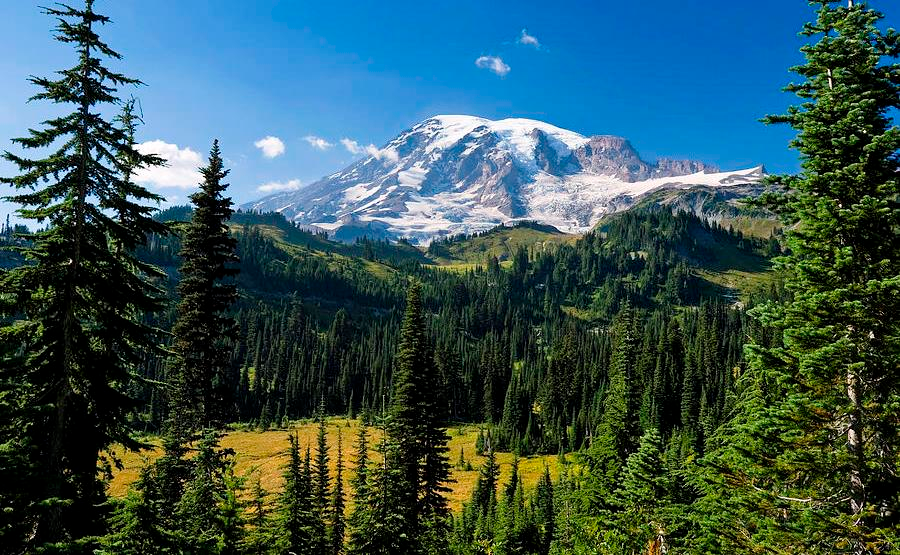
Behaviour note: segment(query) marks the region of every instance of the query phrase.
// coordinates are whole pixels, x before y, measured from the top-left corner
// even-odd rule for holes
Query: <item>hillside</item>
[[[540,254],[557,252],[560,247],[576,248],[585,237],[563,233],[551,226],[527,221],[493,228],[484,232],[433,241],[426,249],[401,241],[375,240],[363,237],[349,243],[330,239],[324,232],[312,233],[288,221],[279,213],[237,212],[231,220],[230,229],[244,240],[247,246],[269,244],[276,249],[272,254],[280,263],[263,270],[247,272],[238,279],[245,281],[248,290],[266,290],[273,286],[273,280],[259,276],[262,281],[250,282],[251,276],[273,272],[278,265],[299,267],[311,265],[324,270],[336,281],[358,282],[373,279],[385,284],[417,266],[460,271],[485,268],[495,260],[502,267],[510,267],[517,252],[522,249],[532,258]],[[767,258],[778,253],[778,242],[770,235],[777,230],[772,220],[740,205],[733,198],[708,191],[691,192],[703,201],[695,204],[693,224],[679,236],[680,245],[667,244],[708,286],[708,295],[732,298],[744,297],[772,281]],[[598,223],[597,232],[607,239],[605,252],[642,252],[653,239],[653,229],[643,234],[642,238],[626,237],[620,222],[627,220],[630,225],[658,225],[658,211],[663,208],[677,214],[687,207],[683,204],[673,204],[673,199],[690,200],[673,193],[667,196],[660,194],[647,199],[631,210],[605,217]],[[190,214],[183,206],[160,212],[158,218],[167,221],[184,221]],[[175,258],[154,261],[174,269]],[[658,227],[655,232],[662,236],[670,231]],[[702,221],[711,216],[712,230]],[[258,253],[254,252],[250,258],[256,261]],[[167,248],[173,252],[177,247],[173,244]],[[769,234],[762,233],[771,226]]]

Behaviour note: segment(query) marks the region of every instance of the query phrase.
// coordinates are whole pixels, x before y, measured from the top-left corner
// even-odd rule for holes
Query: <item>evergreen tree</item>
[[[591,447],[585,454],[585,459],[591,471],[586,485],[588,502],[595,508],[607,505],[617,483],[619,473],[627,457],[634,449],[639,431],[637,408],[637,390],[634,370],[637,357],[637,340],[633,309],[626,306],[616,318],[613,328],[613,350],[609,372],[609,383],[603,402],[603,411],[597,430],[597,435]]]
[[[338,432],[337,449],[336,470],[334,486],[332,493],[329,524],[329,541],[330,553],[333,555],[340,555],[343,551],[345,531],[346,526],[345,521],[345,503],[343,477],[343,456],[342,437],[339,428]]]
[[[129,491],[125,498],[115,503],[107,523],[109,532],[100,539],[97,553],[104,555],[141,555],[147,553],[177,553],[182,542],[180,534],[169,527],[163,513],[164,509],[157,486],[157,480],[153,474],[154,466],[149,465],[143,469],[139,478]]]
[[[326,517],[329,505],[330,481],[329,467],[328,466],[329,461],[325,419],[323,414],[319,412],[317,416],[318,423],[317,432],[317,440],[315,454],[313,473],[313,491],[314,509],[324,521]],[[322,408],[320,404],[320,411]]]
[[[662,439],[656,429],[650,429],[642,436],[638,450],[629,456],[622,473],[621,485],[614,494],[617,510],[607,515],[603,544],[606,552],[613,553],[633,552],[664,553],[668,550],[667,539],[669,532],[667,513],[672,504],[668,496],[672,487],[662,457],[663,448]]]
[[[900,550],[897,533],[900,493],[896,453],[900,445],[900,319],[900,163],[900,133],[891,118],[900,106],[900,35],[878,29],[882,14],[851,0],[847,5],[832,1],[820,2],[816,21],[807,25],[802,34],[812,41],[803,48],[806,63],[794,69],[804,80],[787,88],[803,101],[783,115],[767,118],[770,123],[788,123],[799,133],[791,145],[801,153],[802,173],[777,180],[786,190],[765,196],[761,202],[781,216],[786,226],[787,253],[776,261],[791,297],[755,310],[755,316],[782,336],[774,345],[757,344],[748,348],[750,367],[742,382],[741,410],[718,449],[707,458],[710,469],[721,469],[708,484],[729,483],[726,499],[711,504],[710,519],[718,509],[732,507],[722,534],[740,549],[766,549],[783,552],[879,553]]]
[[[237,499],[236,490],[240,487],[233,474],[233,451],[229,449],[220,449],[216,432],[207,430],[197,445],[197,453],[191,461],[192,476],[176,509],[178,528],[189,541],[189,550],[193,553],[228,554],[237,552],[243,528],[242,508]]]
[[[289,460],[284,471],[284,488],[280,498],[279,509],[279,520],[280,536],[278,544],[279,549],[299,555],[319,553],[314,550],[322,538],[315,535],[319,532],[316,521],[318,517],[313,506],[313,486],[311,474],[309,450],[305,458],[301,454],[298,435],[290,433],[288,454]]]
[[[394,484],[402,497],[397,501],[407,513],[405,534],[412,538],[432,538],[435,542],[446,543],[439,539],[447,530],[449,511],[444,493],[450,490],[445,485],[449,480],[449,459],[447,445],[449,439],[443,427],[444,405],[434,396],[439,380],[422,313],[420,284],[415,281],[410,284],[393,377],[393,390],[387,430],[391,443],[396,445],[397,460],[389,459],[387,465],[394,465],[402,478],[400,484]]]
[[[547,553],[555,535],[555,502],[554,487],[550,475],[549,468],[545,466],[544,471],[536,487],[534,505],[536,516],[536,520],[540,530],[541,540],[541,553]]]
[[[251,490],[251,500],[249,504],[251,512],[248,518],[249,529],[242,544],[244,552],[255,555],[262,555],[269,552],[271,546],[275,543],[272,531],[273,525],[269,518],[269,509],[267,501],[269,494],[262,486],[260,478],[258,474]]]
[[[420,472],[419,468],[422,448],[420,441],[424,431],[421,406],[427,393],[422,386],[428,360],[428,344],[425,322],[421,312],[420,287],[418,281],[410,284],[405,314],[401,329],[401,339],[395,359],[390,410],[387,430],[392,442],[397,444],[398,461],[389,460],[387,464],[396,464],[402,476],[402,484],[397,485],[404,497],[399,500],[404,510],[408,511],[406,529],[400,532],[413,536],[418,530],[418,499]]]
[[[35,77],[30,81],[41,90],[31,100],[45,100],[73,111],[50,120],[12,143],[25,149],[52,149],[45,159],[33,159],[6,151],[2,156],[22,173],[0,181],[22,192],[4,199],[21,206],[18,216],[45,225],[44,229],[26,236],[27,241],[17,249],[28,263],[0,275],[4,343],[16,347],[3,353],[0,397],[12,392],[21,402],[13,404],[13,428],[3,428],[0,443],[13,447],[23,455],[2,462],[18,465],[15,482],[0,487],[4,509],[2,541],[12,552],[55,543],[57,549],[83,549],[81,539],[101,531],[100,511],[105,493],[97,474],[99,453],[115,442],[134,449],[127,416],[135,403],[128,391],[136,368],[149,353],[158,352],[156,333],[141,320],[142,314],[160,310],[160,291],[149,281],[162,274],[155,268],[136,259],[133,253],[149,233],[165,233],[167,227],[150,219],[154,209],[146,204],[162,199],[127,178],[134,168],[161,164],[159,158],[138,153],[127,130],[104,119],[104,111],[119,104],[118,88],[140,82],[108,69],[103,62],[121,57],[102,41],[96,30],[110,20],[94,11],[92,0],[86,0],[83,10],[64,6],[44,11],[58,20],[56,39],[73,46],[79,59],[74,67],[59,72],[57,80]]]
[[[348,520],[348,553],[355,553],[360,554],[365,553],[364,548],[369,532],[367,527],[370,514],[370,502],[371,488],[369,472],[369,462],[367,432],[369,428],[361,423],[357,437],[354,475],[350,482],[353,495],[354,505]]]
[[[356,517],[352,523],[350,544],[347,552],[354,555],[384,555],[414,553],[418,552],[421,540],[410,527],[409,516],[411,508],[400,503],[408,500],[407,486],[403,467],[397,462],[402,460],[399,445],[388,436],[383,441],[379,448],[382,458],[381,464],[375,465],[367,472],[366,483],[366,505]]]
[[[228,185],[222,181],[230,172],[224,169],[218,142],[214,141],[206,167],[200,169],[204,179],[199,191],[190,196],[194,207],[191,221],[182,238],[178,312],[173,328],[175,357],[169,378],[172,389],[170,423],[174,433],[184,435],[201,427],[221,425],[231,415],[230,392],[234,384],[230,384],[227,371],[229,360],[226,345],[236,332],[234,319],[227,313],[236,298],[236,285],[225,280],[236,275],[236,242],[230,235],[227,222],[233,213],[231,199],[222,195]]]

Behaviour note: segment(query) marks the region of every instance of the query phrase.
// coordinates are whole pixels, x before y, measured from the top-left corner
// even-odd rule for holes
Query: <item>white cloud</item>
[[[478,68],[487,69],[502,77],[509,73],[511,69],[500,57],[494,56],[482,56],[476,59],[475,64]]]
[[[285,146],[283,142],[280,138],[273,136],[266,136],[266,137],[255,142],[254,145],[261,150],[264,156],[271,159],[284,154],[285,150]]]
[[[389,148],[378,150],[378,154],[374,154],[372,155],[379,159],[383,158],[391,162],[395,163],[399,161],[399,153],[395,149]]]
[[[181,149],[175,144],[167,143],[161,140],[153,140],[136,145],[137,150],[144,154],[154,154],[166,161],[167,166],[141,168],[134,175],[135,182],[147,184],[160,188],[182,188],[186,189],[195,187],[202,181],[202,177],[198,170],[203,163],[201,155],[188,147]]]
[[[298,179],[292,179],[286,182],[278,182],[274,181],[263,184],[257,187],[257,191],[265,193],[289,191],[294,191],[300,189],[302,186],[302,182]]]
[[[522,29],[519,37],[516,41],[520,44],[533,47],[536,49],[541,49],[541,44],[535,36],[528,34],[527,29]]]
[[[343,138],[339,141],[345,148],[349,152],[352,154],[358,155],[365,152],[365,148],[360,146],[358,142],[354,140],[347,138]]]
[[[308,135],[303,138],[306,142],[310,144],[315,149],[324,151],[334,146],[335,145],[322,138],[312,135]]]
[[[395,149],[389,148],[383,149],[378,149],[373,143],[366,146],[360,145],[357,141],[347,138],[340,139],[340,141],[347,151],[355,155],[359,155],[366,154],[374,157],[379,160],[384,159],[396,163],[399,159],[399,154]]]

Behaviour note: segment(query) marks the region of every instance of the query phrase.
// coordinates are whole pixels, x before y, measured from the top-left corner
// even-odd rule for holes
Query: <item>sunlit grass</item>
[[[317,425],[312,421],[296,422],[288,429],[261,431],[230,431],[221,438],[221,446],[235,450],[235,471],[238,476],[246,476],[248,488],[259,477],[262,487],[270,492],[281,492],[283,468],[287,460],[288,433],[299,433],[301,448],[315,452]],[[450,484],[451,492],[447,495],[451,507],[455,512],[470,498],[481,466],[486,458],[475,454],[475,445],[479,430],[479,425],[465,425],[449,429],[449,455],[454,483]],[[338,433],[342,437],[345,471],[345,491],[350,491],[349,480],[353,474],[355,445],[359,421],[342,418],[330,418],[327,423],[330,465],[333,474],[336,466]],[[139,453],[120,453],[124,469],[116,472],[109,486],[109,494],[114,497],[122,497],[137,478],[143,465],[161,455],[159,448]],[[547,464],[555,480],[557,476],[557,456],[535,456],[520,459],[519,471],[526,489],[533,489]],[[501,484],[507,480],[513,458],[512,453],[498,453],[497,458],[501,471]],[[374,460],[381,460],[375,449],[383,434],[380,429],[369,428],[370,456]],[[461,449],[472,470],[456,468]]]

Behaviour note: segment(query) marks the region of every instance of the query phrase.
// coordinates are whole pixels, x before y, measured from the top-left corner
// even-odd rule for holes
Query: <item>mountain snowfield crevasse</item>
[[[762,166],[727,173],[698,161],[661,159],[655,163],[645,162],[626,139],[605,135],[588,137],[533,119],[507,119],[495,121],[472,116],[444,115],[429,118],[394,138],[375,153],[298,191],[277,193],[244,205],[245,210],[275,211],[308,228],[326,230],[338,239],[349,240],[361,235],[390,238],[406,237],[417,243],[427,243],[437,237],[482,231],[503,224],[526,220],[552,225],[564,232],[582,233],[591,229],[603,215],[629,208],[643,195],[664,188],[757,186],[765,174]]]

